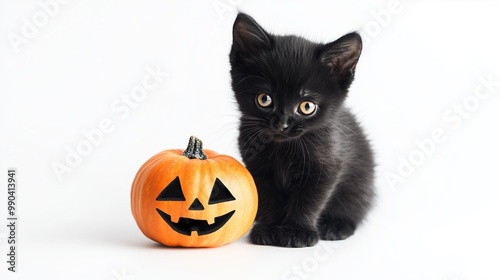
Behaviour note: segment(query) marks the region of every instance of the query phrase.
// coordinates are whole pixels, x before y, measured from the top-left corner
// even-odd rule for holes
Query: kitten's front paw
[[[319,241],[319,237],[318,233],[314,230],[285,226],[278,226],[262,225],[256,224],[252,230],[250,236],[251,241],[256,244],[263,245],[271,245],[283,247],[307,247],[315,245]]]
[[[280,237],[276,245],[284,247],[292,247],[296,248],[301,247],[308,247],[313,246],[317,244],[319,240],[319,235],[317,231],[311,229],[290,227],[286,226],[282,226],[279,231]]]
[[[278,228],[277,226],[259,224],[255,224],[252,229],[250,235],[251,242],[255,244],[262,245],[274,245],[276,244]]]
[[[319,233],[322,240],[343,240],[351,236],[354,232],[356,228],[355,223],[349,220],[339,219],[335,219],[328,221],[321,221],[319,225]]]

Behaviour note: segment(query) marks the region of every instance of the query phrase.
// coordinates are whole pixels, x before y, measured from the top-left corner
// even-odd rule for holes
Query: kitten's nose
[[[275,118],[271,120],[270,127],[276,131],[279,132],[285,132],[289,127],[289,120],[284,118]]]
[[[287,130],[289,126],[287,123],[283,123],[279,128],[279,131],[282,132],[283,132]]]

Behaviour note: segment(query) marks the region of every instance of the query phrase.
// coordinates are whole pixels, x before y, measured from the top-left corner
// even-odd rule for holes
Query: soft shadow
[[[103,243],[109,245],[114,245],[122,247],[139,248],[155,250],[199,250],[210,249],[208,248],[197,248],[175,247],[168,247],[155,241],[151,240],[142,234],[135,224],[117,224],[110,226],[110,225],[91,228],[87,226],[85,231],[81,231],[80,239],[94,243]]]

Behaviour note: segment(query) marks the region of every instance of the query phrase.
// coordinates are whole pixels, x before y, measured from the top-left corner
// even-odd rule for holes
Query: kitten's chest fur
[[[274,185],[278,188],[284,189],[294,180],[295,180],[298,174],[302,174],[304,171],[304,166],[298,163],[304,161],[309,160],[307,156],[302,155],[302,157],[294,153],[286,152],[291,149],[291,144],[285,146],[283,145],[271,145],[271,151],[269,159],[267,166],[268,173],[272,173],[274,180]]]
[[[269,181],[278,189],[285,191],[298,187],[306,182],[310,184],[319,180],[322,175],[324,169],[330,169],[333,156],[330,146],[314,143],[307,135],[300,139],[280,143],[272,142],[266,145],[265,148],[257,153],[258,156],[244,158],[245,163],[252,173]]]

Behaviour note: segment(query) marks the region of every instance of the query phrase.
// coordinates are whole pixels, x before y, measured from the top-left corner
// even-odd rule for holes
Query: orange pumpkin
[[[249,230],[256,216],[258,199],[256,187],[253,178],[246,168],[231,156],[221,155],[209,150],[202,151],[202,141],[191,136],[187,150],[165,150],[155,155],[142,165],[133,181],[131,195],[131,201],[132,213],[137,224],[144,235],[153,240],[168,246],[197,247],[214,247],[224,245],[241,237]]]

